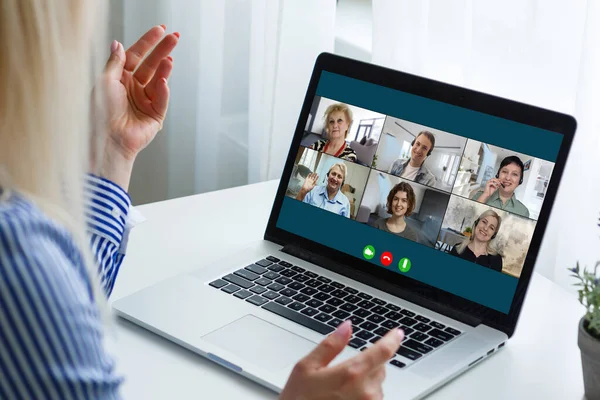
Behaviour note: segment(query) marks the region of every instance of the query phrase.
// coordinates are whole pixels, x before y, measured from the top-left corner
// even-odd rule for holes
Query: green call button
[[[404,273],[408,272],[410,270],[411,266],[411,261],[407,258],[403,258],[399,261],[398,266],[399,270]]]
[[[368,260],[372,259],[375,255],[375,248],[371,245],[367,245],[363,250],[363,257]]]

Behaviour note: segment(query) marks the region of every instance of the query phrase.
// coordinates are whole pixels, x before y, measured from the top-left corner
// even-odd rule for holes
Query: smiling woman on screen
[[[309,148],[318,151],[349,161],[356,162],[357,156],[354,150],[347,144],[346,139],[353,121],[352,112],[347,104],[339,103],[330,105],[326,110],[324,115],[325,123],[325,129],[328,135],[328,140],[320,140],[312,144]]]

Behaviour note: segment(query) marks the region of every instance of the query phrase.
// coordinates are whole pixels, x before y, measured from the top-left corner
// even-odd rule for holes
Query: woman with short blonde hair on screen
[[[123,377],[117,373],[114,360],[105,347],[105,326],[112,322],[105,302],[114,285],[125,251],[123,239],[131,204],[127,190],[134,161],[138,153],[151,142],[163,125],[169,101],[168,79],[174,62],[169,55],[179,40],[179,33],[167,34],[163,25],[153,27],[126,51],[118,41],[102,46],[107,2],[72,0],[0,0],[0,120],[0,339],[0,399],[118,399]],[[367,394],[380,394],[387,361],[396,351],[403,338],[401,330],[393,330],[368,350],[334,367],[327,366],[346,346],[352,335],[352,325],[347,320],[295,366],[280,399],[315,398],[363,398]],[[98,53],[107,53],[110,47],[110,55],[104,67],[95,74],[93,59],[102,60]],[[354,371],[355,379],[344,379]]]
[[[347,104],[341,103],[336,103],[327,107],[324,114],[325,128],[328,135],[328,140],[319,140],[311,145],[309,148],[318,151],[352,162],[357,162],[357,156],[354,150],[347,144],[346,139],[349,133],[353,120],[352,112]]]
[[[450,253],[467,260],[492,269],[501,272],[503,265],[503,259],[493,244],[493,240],[496,238],[501,226],[502,219],[498,213],[491,209],[482,213],[474,222],[472,232],[470,236],[466,238],[460,243],[453,247]]]

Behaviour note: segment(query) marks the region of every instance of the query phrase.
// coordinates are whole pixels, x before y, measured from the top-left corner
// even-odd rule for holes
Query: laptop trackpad
[[[203,339],[228,351],[266,370],[277,371],[299,360],[317,345],[313,342],[299,336],[250,314],[204,336]]]

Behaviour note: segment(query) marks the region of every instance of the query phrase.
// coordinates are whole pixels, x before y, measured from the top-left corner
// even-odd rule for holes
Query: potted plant
[[[599,261],[595,266],[593,274],[585,269],[581,271],[578,262],[575,268],[570,269],[574,276],[578,281],[575,285],[581,288],[578,291],[580,303],[586,308],[586,313],[581,319],[579,324],[578,343],[581,354],[585,393],[587,400],[600,399],[600,279],[597,274],[598,267],[600,263]]]
[[[470,227],[466,227],[463,233],[465,236],[470,237],[472,233],[472,228]]]

